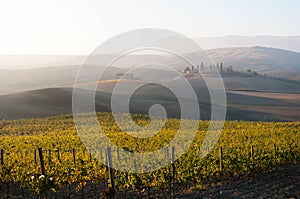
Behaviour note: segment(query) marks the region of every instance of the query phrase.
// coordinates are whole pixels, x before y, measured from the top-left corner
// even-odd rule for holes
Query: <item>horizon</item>
[[[210,48],[206,48],[203,50],[208,50],[206,51],[219,49],[234,48],[252,48],[257,47],[268,48],[294,52],[296,53],[300,53],[300,51],[282,48],[278,47],[262,45],[258,45],[252,44],[254,45],[250,45],[230,46],[220,47]],[[15,54],[0,54],[0,56],[89,56],[89,53],[83,54],[84,53],[78,54],[77,53],[71,54],[67,53],[63,54],[55,53],[51,54],[31,53],[25,54],[27,53],[17,53]],[[262,35],[248,36],[236,35],[224,35],[226,36],[210,37],[198,37],[190,38],[194,40],[197,39],[213,39],[229,37],[245,37],[249,38],[258,37],[299,37],[300,39],[300,35],[288,36],[282,36]],[[156,55],[158,54],[152,53],[141,53],[141,55]],[[115,54],[113,53],[106,53],[109,54]],[[202,43],[196,42],[200,44]]]
[[[34,69],[57,68],[61,68],[71,66],[79,66],[85,63],[86,58],[90,55],[87,54],[0,54],[0,71],[8,71],[27,70]],[[300,58],[300,51],[294,51],[290,49],[279,48],[272,46],[255,45],[249,46],[244,46],[240,46],[220,47],[217,48],[205,49],[212,57],[214,53],[224,53],[226,58],[226,50],[232,50],[239,51],[239,49],[242,53],[245,48],[250,52],[255,52],[257,48],[263,49],[262,53],[270,56],[274,58],[276,57],[273,51],[280,52],[283,56],[287,56],[293,54]],[[136,54],[132,53],[128,55],[135,56],[152,56],[156,56],[150,59],[157,60],[158,57],[168,57],[167,54],[161,53],[157,53],[157,51],[144,51],[146,52]],[[116,65],[115,67],[120,68],[127,68],[123,65],[126,61],[120,65]],[[116,53],[101,54],[107,56],[113,55]],[[136,57],[131,57],[130,60],[135,60]]]

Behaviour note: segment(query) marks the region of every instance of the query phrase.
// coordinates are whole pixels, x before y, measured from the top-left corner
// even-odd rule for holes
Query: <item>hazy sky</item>
[[[109,0],[105,1],[94,0],[0,0],[0,54],[88,54],[103,41],[116,34],[134,29],[149,27],[170,29],[184,34],[191,37],[208,37],[230,35],[278,35],[282,36],[293,35],[300,35],[300,0],[294,0],[222,0],[147,0]]]

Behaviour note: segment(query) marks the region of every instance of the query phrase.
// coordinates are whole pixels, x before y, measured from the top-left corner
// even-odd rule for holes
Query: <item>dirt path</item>
[[[269,173],[259,174],[253,177],[233,182],[229,182],[222,185],[206,189],[207,190],[195,190],[188,193],[182,194],[176,198],[300,198],[300,164],[294,165],[277,169]]]

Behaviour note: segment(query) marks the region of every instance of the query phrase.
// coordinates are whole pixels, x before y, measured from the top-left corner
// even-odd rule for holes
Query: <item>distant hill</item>
[[[204,47],[204,48],[209,49],[224,48],[243,47],[262,46],[275,48],[288,50],[293,51],[300,52],[300,36],[244,36],[228,35],[230,36],[216,37],[198,37],[193,39]]]
[[[195,63],[199,63],[199,66],[202,61],[207,69],[212,62],[211,59],[216,63],[222,62],[225,67],[233,66],[234,70],[239,71],[245,71],[249,69],[256,72],[273,76],[295,80],[300,80],[300,53],[295,52],[286,50],[256,46],[254,47],[247,47],[225,48],[216,49],[208,50],[207,52],[210,56],[203,52],[197,53],[196,52],[187,54],[184,56]],[[189,65],[178,57],[174,57],[170,59],[170,63],[179,70]]]
[[[86,58],[86,56],[82,55],[0,55],[0,70],[8,70],[25,69],[34,68],[55,67],[60,66],[75,65],[79,65],[83,63]]]
[[[36,90],[48,88],[61,87],[71,87],[74,83],[78,70],[81,66],[75,65],[73,66],[47,67],[48,68],[36,68],[24,70],[0,70],[0,95],[7,94],[15,93],[32,90]],[[123,69],[111,67],[106,73],[106,79],[114,79],[117,73],[123,72]],[[81,78],[85,80],[88,80],[90,76],[99,66],[89,66],[89,71],[87,74],[83,74]]]
[[[0,70],[12,70],[25,69],[44,68],[55,67],[74,66],[78,66],[84,63],[88,55],[0,55]],[[165,59],[160,55],[151,54],[145,55],[138,55],[131,54],[124,56],[119,62],[118,60],[111,66],[117,66],[123,68],[123,67],[127,68],[136,65],[142,64],[148,61]],[[100,55],[105,59],[116,55],[106,54],[108,55]]]
[[[300,53],[286,50],[256,46],[252,47],[244,47],[224,48],[212,49],[207,51],[215,63],[216,62],[223,62],[224,66],[232,65],[235,70],[246,70],[248,69],[256,71],[260,73],[278,77],[296,80],[300,80]],[[62,56],[31,55],[1,56],[0,54],[0,85],[5,84],[17,76],[25,79],[29,76],[33,77],[33,82],[37,78],[35,74],[38,74],[41,78],[49,72],[51,75],[55,70],[57,76],[65,76],[65,81],[69,81],[69,77],[73,75],[73,80],[79,66],[83,63],[87,56]],[[152,54],[142,55],[135,55],[125,56],[113,63],[113,67],[118,68],[129,68],[147,63],[161,63],[175,68],[181,71],[186,65],[182,60],[174,56],[156,55]],[[211,62],[206,54],[203,51],[200,55],[197,53],[193,53],[185,54],[185,57],[198,63],[203,62],[209,65]],[[14,70],[17,68],[32,68],[28,71],[22,70]],[[101,55],[106,58],[113,55]],[[64,80],[59,80],[58,83],[60,83]],[[48,80],[48,77],[43,78]]]
[[[257,47],[231,48],[226,48],[209,50],[208,52],[212,57],[215,62],[222,62],[226,65],[232,65],[235,70],[243,70],[250,69],[258,72],[264,74],[268,74],[268,75],[297,80],[300,80],[300,53],[279,49],[272,48],[268,48],[256,46]]]

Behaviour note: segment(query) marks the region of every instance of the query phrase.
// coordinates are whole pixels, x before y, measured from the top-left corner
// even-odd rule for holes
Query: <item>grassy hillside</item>
[[[233,120],[272,121],[296,121],[300,120],[299,112],[300,110],[300,83],[293,81],[288,81],[255,75],[229,75],[225,74],[223,77],[227,98],[227,119]],[[64,86],[42,89],[36,89],[12,94],[0,95],[0,109],[1,117],[8,119],[16,119],[36,117],[41,117],[72,113],[72,83],[68,83]],[[158,103],[164,106],[167,110],[169,117],[180,118],[180,109],[176,97],[167,89],[159,85],[161,81],[158,74],[158,80],[157,84],[151,84],[143,86],[136,90],[131,98],[130,105],[130,112],[135,113],[148,114],[149,108],[153,105]],[[111,94],[118,80],[106,80],[99,82],[89,82],[88,75],[86,79],[82,79],[83,84],[76,85],[80,88],[80,95],[83,100],[93,92],[86,89],[93,85],[97,84],[96,105],[96,110],[102,112],[110,111]],[[210,98],[205,81],[199,74],[186,77],[194,89],[198,98],[201,114],[201,119],[210,119]],[[131,80],[126,79],[119,82],[124,86],[140,85],[144,81],[140,80]],[[112,68],[107,74],[106,78],[112,78],[118,69]],[[113,93],[121,99],[127,94],[127,90]],[[162,75],[164,71],[160,73],[156,70],[149,70],[147,74],[150,76],[158,73]],[[58,78],[49,76],[53,82],[59,83],[59,78],[63,77],[62,73]],[[210,78],[213,86],[214,74],[206,74]],[[173,79],[171,75],[169,81],[176,83],[176,79]],[[134,75],[138,79],[140,70]],[[55,71],[64,73],[58,67]],[[178,83],[178,87],[183,86]],[[187,103],[190,104],[187,98]],[[49,69],[49,75],[51,70]]]

